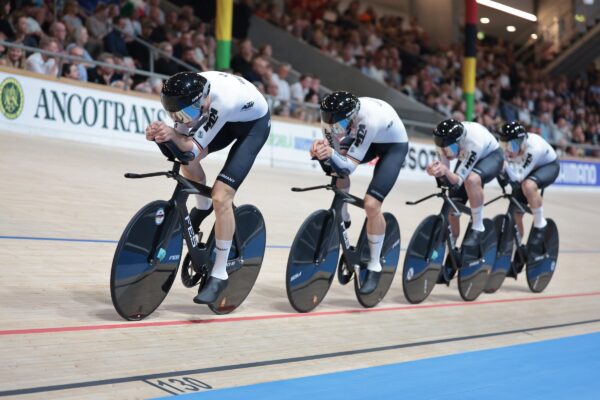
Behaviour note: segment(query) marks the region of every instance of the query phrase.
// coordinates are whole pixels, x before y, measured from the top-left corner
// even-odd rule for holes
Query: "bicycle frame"
[[[470,208],[461,203],[454,202],[448,195],[449,188],[438,182],[438,188],[441,188],[440,192],[429,195],[415,201],[406,201],[406,205],[416,205],[435,197],[441,198],[443,200],[443,204],[441,210],[438,215],[442,219],[444,236],[443,241],[447,244],[454,269],[457,270],[460,265],[460,260],[455,258],[459,255],[455,255],[453,250],[456,243],[451,234],[451,227],[448,221],[448,216],[452,211],[452,214],[458,217],[463,213],[471,216]],[[429,251],[432,247],[435,239],[430,236],[427,248],[427,254],[432,253]]]
[[[341,211],[345,202],[360,208],[364,210],[364,200],[341,190],[336,185],[339,178],[328,173],[332,178],[331,183],[327,185],[322,185],[304,188],[293,187],[291,190],[294,192],[303,192],[322,189],[334,191],[334,196],[329,210],[334,220],[334,225],[338,235],[345,261],[347,266],[352,267],[358,276],[360,269],[360,250],[363,244],[358,242],[356,247],[351,246],[347,231],[341,216]],[[329,248],[329,243],[324,243],[323,237],[326,233],[324,228],[321,232],[321,236],[318,242],[319,244],[315,252],[314,262],[322,258],[322,249]]]
[[[208,186],[189,180],[179,173],[181,165],[185,165],[194,158],[193,154],[186,153],[179,151],[175,145],[171,143],[158,144],[168,160],[173,162],[173,166],[170,171],[141,174],[133,173],[125,173],[126,178],[135,179],[162,176],[176,180],[177,184],[165,211],[165,219],[167,223],[163,224],[153,244],[154,248],[171,236],[179,221],[185,229],[181,229],[192,261],[192,265],[198,268],[198,273],[201,266],[210,265],[210,254],[208,250],[213,247],[208,243],[203,247],[199,247],[198,244],[202,237],[202,231],[196,239],[186,204],[189,195],[196,194],[206,197],[211,198],[212,188]],[[236,270],[243,264],[243,260],[238,258],[228,261],[228,267],[232,266],[231,270]],[[153,252],[154,256],[147,261],[153,266],[160,261],[158,252]],[[240,242],[236,231],[234,231],[233,241],[235,248],[239,249]],[[173,212],[177,212],[177,218],[171,217]]]
[[[521,235],[517,227],[513,214],[516,210],[523,214],[532,214],[531,208],[526,205],[515,199],[512,193],[507,193],[505,187],[501,185],[502,195],[498,196],[495,198],[485,203],[484,206],[486,206],[497,201],[501,199],[509,199],[509,205],[507,210],[505,214],[509,222],[510,226],[513,231],[513,236],[516,248],[522,258],[526,256],[523,252],[523,250],[520,245],[522,240]],[[542,192],[543,195],[543,189]]]

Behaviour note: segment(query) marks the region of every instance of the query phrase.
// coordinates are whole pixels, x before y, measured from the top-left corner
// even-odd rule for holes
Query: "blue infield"
[[[456,399],[466,400],[521,399],[533,400],[562,399],[600,399],[600,333],[583,335],[487,350],[477,351],[402,363],[246,386],[181,395],[187,399],[284,399],[288,400],[353,399],[409,399],[413,400]]]

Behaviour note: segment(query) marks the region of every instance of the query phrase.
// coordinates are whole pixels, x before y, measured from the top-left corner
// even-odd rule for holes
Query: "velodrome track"
[[[598,205],[600,192],[551,189],[546,195],[544,211],[557,222],[560,230],[560,256],[555,276],[544,294],[531,294],[522,275],[517,281],[508,280],[498,294],[481,296],[475,303],[462,302],[455,284],[436,287],[427,302],[409,306],[402,293],[401,264],[391,290],[378,308],[363,310],[356,301],[352,287],[334,284],[320,307],[311,314],[296,314],[287,302],[284,279],[289,246],[303,219],[315,209],[329,207],[331,192],[292,193],[288,188],[329,182],[320,172],[302,172],[256,167],[238,193],[237,204],[252,203],[261,209],[267,224],[267,249],[262,270],[253,291],[239,310],[230,315],[218,316],[191,301],[195,291],[176,283],[160,308],[143,322],[122,321],[111,305],[109,286],[110,269],[115,246],[127,222],[142,205],[156,199],[168,199],[175,185],[164,177],[135,181],[124,179],[123,172],[153,172],[170,168],[161,155],[30,136],[3,133],[0,157],[0,361],[0,395],[26,399],[69,398],[149,398],[196,392],[199,398],[284,398],[375,398],[406,395],[413,399],[456,398],[599,398],[600,390],[595,389],[600,352],[600,315],[600,243]],[[400,181],[383,206],[395,214],[401,226],[403,251],[420,219],[439,210],[439,199],[408,208],[403,202],[434,192],[434,184]],[[354,222],[350,236],[355,240],[362,221],[361,210],[351,210]],[[504,211],[507,203],[498,202],[485,209],[487,218]],[[369,179],[356,178],[351,193],[363,194]],[[206,170],[213,180],[221,163],[207,161]],[[499,192],[491,187],[485,191],[488,199]],[[265,382],[275,383],[241,388],[237,387]],[[274,381],[312,376],[289,382]]]

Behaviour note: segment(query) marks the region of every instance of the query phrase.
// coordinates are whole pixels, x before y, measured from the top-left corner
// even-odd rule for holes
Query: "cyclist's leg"
[[[270,130],[270,113],[255,121],[230,123],[226,124],[228,137],[230,135],[237,140],[230,150],[226,161],[213,186],[212,199],[215,212],[215,250],[216,256],[210,278],[194,300],[198,303],[211,303],[215,301],[227,285],[228,274],[226,269],[228,256],[231,248],[233,236],[235,229],[235,219],[233,211],[233,201],[237,190],[249,172],[257,155],[267,140]]]
[[[513,211],[513,215],[521,240],[523,240],[524,231],[523,220],[523,213],[519,211],[516,207],[510,206],[511,210]],[[513,197],[518,201],[523,204],[527,204],[527,200],[521,189],[521,185],[520,187],[513,188]]]
[[[380,259],[381,251],[385,234],[386,224],[381,208],[383,202],[385,198],[391,190],[396,182],[408,150],[408,143],[387,143],[385,144],[376,144],[370,145],[380,157],[374,170],[373,177],[365,195],[364,202],[365,211],[367,216],[367,226],[366,226],[371,256],[368,268],[374,271],[381,271]]]
[[[237,139],[230,151],[226,161],[213,187],[212,198],[216,217],[215,228],[215,235],[217,247],[217,258],[214,265],[212,275],[221,279],[227,279],[226,264],[235,227],[235,221],[233,211],[233,200],[237,190],[251,169],[256,157],[268,138],[270,126],[270,116],[268,112],[264,117],[254,121],[247,122],[231,123],[229,129]]]
[[[546,221],[543,215],[543,199],[539,190],[551,185],[556,179],[560,171],[559,161],[555,161],[537,169],[528,175],[523,181],[521,185],[521,188],[531,208],[534,218],[534,227],[541,229],[546,226]]]
[[[451,211],[448,215],[449,224],[451,228],[452,240],[455,244],[460,234],[460,217],[455,215]],[[449,196],[453,201],[462,203],[463,204],[467,204],[468,196],[465,188],[463,184],[460,188],[456,189],[450,189]]]
[[[483,223],[483,209],[484,197],[483,188],[485,184],[496,178],[502,169],[504,159],[502,150],[498,149],[479,161],[478,161],[473,170],[465,180],[465,187],[469,200],[472,215],[472,229],[481,232],[485,230]]]

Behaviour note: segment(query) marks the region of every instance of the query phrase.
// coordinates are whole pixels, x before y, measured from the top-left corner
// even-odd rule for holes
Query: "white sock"
[[[367,267],[370,271],[378,272],[382,270],[380,259],[382,247],[384,240],[385,235],[372,235],[367,233],[368,242],[370,253],[370,260]]]
[[[196,201],[196,208],[199,210],[207,210],[211,207],[212,203],[212,199],[198,194],[195,195]]]
[[[210,275],[219,279],[224,280],[228,279],[228,275],[226,270],[229,253],[231,248],[232,242],[231,240],[228,241],[216,239],[215,242],[215,250],[216,256],[214,266]]]
[[[478,231],[482,232],[486,230],[485,229],[483,223],[483,205],[480,206],[475,208],[471,208],[472,224],[471,228]]]
[[[543,228],[547,225],[547,221],[546,220],[543,216],[543,206],[538,207],[540,208],[533,208],[531,209],[534,217],[534,227],[537,228]]]

